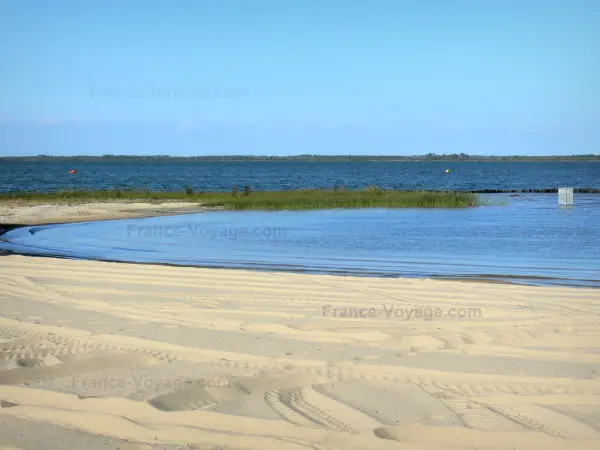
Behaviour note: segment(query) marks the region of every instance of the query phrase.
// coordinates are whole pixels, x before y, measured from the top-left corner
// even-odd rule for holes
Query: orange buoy
[[[75,174],[76,172],[76,170],[74,169],[70,170],[69,169],[69,174]]]

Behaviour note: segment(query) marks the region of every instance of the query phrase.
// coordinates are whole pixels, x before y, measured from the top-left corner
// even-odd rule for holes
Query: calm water
[[[105,162],[0,162],[0,192],[16,190],[37,191],[50,191],[58,189],[84,188],[89,189],[135,188],[155,190],[182,190],[187,183],[195,190],[214,191],[229,191],[234,184],[241,186],[249,183],[254,190],[271,190],[305,188],[331,188],[337,183],[352,189],[374,184],[384,188],[407,189],[445,189],[468,190],[491,189],[542,189],[563,186],[586,188],[600,188],[600,162],[369,162],[275,162],[127,162],[123,163]],[[76,169],[77,173],[72,176],[68,175],[69,169]],[[443,175],[446,168],[451,170],[450,175]]]
[[[496,194],[481,197],[494,204],[470,209],[373,209],[284,212],[213,212],[183,216],[32,227],[14,230],[1,236],[0,249],[36,254],[133,262],[153,262],[205,266],[390,276],[476,277],[509,279],[521,283],[600,286],[600,196],[595,194],[576,194],[574,207],[562,208],[557,206],[557,194],[528,194],[517,197]]]

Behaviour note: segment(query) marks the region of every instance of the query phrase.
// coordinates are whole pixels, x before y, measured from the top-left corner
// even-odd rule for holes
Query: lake
[[[375,185],[383,188],[404,189],[431,189],[473,190],[490,189],[506,190],[519,189],[544,189],[564,186],[584,188],[600,188],[600,162],[512,162],[508,161],[474,162],[411,161],[359,162],[294,162],[286,161],[226,162],[179,162],[175,161],[159,162],[111,162],[51,161],[29,162],[18,161],[0,162],[0,192],[15,191],[51,191],[59,189],[146,189],[160,191],[181,191],[188,183],[195,191],[230,191],[233,185],[242,186],[249,184],[253,190],[270,190],[312,188],[331,188],[338,183],[352,189]],[[74,175],[67,174],[71,168],[77,171]],[[450,174],[443,173],[450,168]]]
[[[90,259],[213,267],[242,268],[367,276],[451,278],[501,280],[528,284],[584,286],[600,287],[600,194],[576,194],[574,207],[558,207],[556,194],[522,194],[517,197],[503,194],[481,195],[485,206],[463,209],[352,209],[266,212],[262,211],[222,211],[178,216],[72,224],[26,227],[13,230],[0,237],[0,249],[22,253]]]

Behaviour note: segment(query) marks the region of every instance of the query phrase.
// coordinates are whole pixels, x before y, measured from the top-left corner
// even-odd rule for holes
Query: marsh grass
[[[196,192],[187,188],[179,192],[136,190],[106,190],[102,191],[84,190],[60,190],[48,193],[36,192],[24,192],[0,193],[0,201],[16,201],[32,203],[64,203],[87,202],[125,201],[159,202],[178,201],[196,202],[207,207],[218,207],[234,210],[296,210],[342,208],[464,208],[480,205],[477,194],[452,191],[404,191],[380,189],[375,186],[370,186],[362,190],[331,189],[272,191],[251,191],[248,185],[244,188],[243,195],[237,195],[237,189],[233,192]]]

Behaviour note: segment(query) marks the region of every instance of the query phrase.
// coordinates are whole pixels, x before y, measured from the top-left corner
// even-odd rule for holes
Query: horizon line
[[[97,155],[85,154],[67,155],[45,154],[41,153],[36,155],[0,155],[0,159],[8,159],[59,158],[63,159],[70,158],[85,158],[102,159],[125,158],[132,158],[191,159],[245,158],[243,159],[258,158],[281,159],[301,158],[305,159],[312,158],[342,158],[351,159],[355,158],[366,159],[389,159],[393,158],[404,159],[428,159],[444,157],[455,159],[482,158],[508,158],[512,159],[521,158],[534,158],[538,159],[551,158],[600,158],[600,153],[580,153],[557,155],[559,154],[539,155],[516,154],[510,155],[495,155],[456,153],[434,153],[405,155],[385,154],[381,155],[359,154],[301,154],[279,155],[257,154],[223,154],[193,155],[146,154],[107,154]]]

